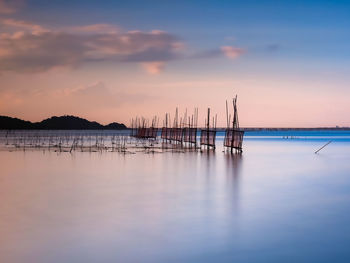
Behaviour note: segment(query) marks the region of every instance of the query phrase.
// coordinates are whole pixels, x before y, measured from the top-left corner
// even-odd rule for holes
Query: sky
[[[162,120],[167,112],[173,118],[177,106],[181,115],[192,113],[195,107],[199,108],[199,124],[203,125],[207,108],[218,115],[218,126],[226,126],[225,101],[230,101],[237,93],[240,125],[244,127],[317,127],[350,126],[350,1],[307,1],[269,1],[265,0],[219,1],[126,1],[50,0],[0,0],[0,114],[32,121],[40,121],[51,116],[74,115],[103,123],[120,122],[129,125],[132,118],[139,116],[150,118],[156,114]]]

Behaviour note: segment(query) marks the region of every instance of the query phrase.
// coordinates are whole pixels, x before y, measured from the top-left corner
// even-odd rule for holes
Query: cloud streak
[[[0,21],[2,27],[8,29],[8,33],[0,34],[0,72],[8,71],[21,72],[42,72],[59,67],[75,68],[87,62],[109,61],[120,62],[129,62],[140,63],[145,70],[151,74],[158,74],[165,68],[165,62],[181,59],[209,58],[219,56],[223,54],[232,59],[237,57],[244,53],[243,49],[227,46],[214,50],[202,52],[196,55],[186,55],[183,53],[184,47],[184,43],[176,36],[164,31],[154,30],[149,32],[135,31],[128,31],[124,32],[119,28],[113,25],[105,24],[96,24],[84,26],[66,28],[63,30],[49,29],[37,24],[25,21],[10,19],[4,19]]]
[[[17,29],[35,34],[48,31],[48,30],[41,26],[37,24],[32,23],[27,21],[17,20],[9,18],[7,19],[2,19],[1,21],[1,25],[4,27],[11,27]]]
[[[172,59],[177,56],[178,38],[166,32],[157,31],[145,32],[138,31],[122,32],[114,31],[115,27],[104,25],[93,25],[80,28],[75,28],[70,32],[65,32],[57,30],[49,30],[38,25],[22,21],[18,21],[10,19],[2,20],[2,25],[15,28],[19,28],[25,31],[17,31],[0,35],[0,71],[35,72],[45,71],[57,67],[75,67],[89,61],[107,61],[105,60],[124,62],[152,62],[167,61]]]

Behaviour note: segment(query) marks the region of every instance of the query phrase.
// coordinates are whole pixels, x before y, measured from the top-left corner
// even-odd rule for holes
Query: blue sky
[[[350,24],[350,1],[190,1],[53,1],[39,1],[33,0],[28,2],[26,6],[19,15],[28,19],[49,25],[81,25],[99,23],[107,23],[119,25],[127,30],[146,30],[158,29],[170,32],[185,40],[191,48],[209,49],[221,45],[232,44],[244,46],[257,56],[271,56],[272,51],[278,51],[278,56],[275,55],[272,59],[289,58],[290,62],[313,59],[317,63],[329,62],[335,67],[346,65],[349,58]]]

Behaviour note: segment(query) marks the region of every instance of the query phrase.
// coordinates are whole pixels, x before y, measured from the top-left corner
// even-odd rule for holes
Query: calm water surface
[[[1,262],[51,262],[254,262],[350,262],[350,134],[336,134],[333,142],[318,154],[313,153],[335,134],[327,134],[323,136],[299,134],[299,139],[281,139],[280,134],[261,136],[253,134],[245,139],[243,155],[224,154],[219,146],[216,152],[190,153],[134,154],[73,152],[74,154],[36,151],[0,151],[0,248]],[[220,137],[218,145],[223,144]]]

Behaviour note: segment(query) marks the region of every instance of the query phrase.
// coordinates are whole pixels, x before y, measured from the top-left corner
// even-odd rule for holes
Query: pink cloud
[[[156,62],[152,62],[142,63],[143,68],[150,74],[154,75],[158,74],[164,69],[165,63],[161,61],[154,61]]]
[[[28,31],[32,33],[33,34],[37,34],[43,32],[48,31],[48,29],[46,29],[40,25],[36,24],[26,21],[12,19],[8,18],[10,19],[2,19],[0,23],[4,26],[15,28]]]
[[[231,59],[235,59],[246,52],[244,49],[231,46],[223,46],[222,45],[221,50],[224,54],[226,56]]]

